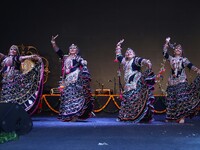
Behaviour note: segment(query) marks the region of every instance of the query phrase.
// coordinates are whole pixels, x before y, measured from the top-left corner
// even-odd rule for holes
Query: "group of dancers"
[[[117,121],[129,121],[135,123],[139,123],[143,122],[148,123],[154,119],[153,114],[154,107],[153,106],[155,99],[153,93],[156,80],[156,76],[152,70],[152,64],[150,60],[137,56],[133,49],[129,48],[125,51],[125,55],[122,54],[122,44],[124,40],[117,43],[115,51],[116,59],[123,67],[124,75],[124,85],[122,93],[121,107],[118,116]],[[168,36],[163,47],[163,56],[169,63],[171,67],[171,73],[168,79],[168,85],[166,90],[167,94],[166,99],[166,122],[171,122],[184,123],[186,117],[192,117],[197,115],[200,102],[199,91],[200,93],[200,70],[187,59],[183,54],[183,50],[180,44],[176,45],[170,44],[170,39]],[[43,71],[44,71],[42,59],[39,55],[20,55],[18,46],[12,44],[7,55],[0,53],[2,84],[0,103],[19,103],[29,114],[33,114],[37,107],[42,88],[43,80]],[[87,61],[82,58],[79,53],[79,48],[74,43],[70,46],[67,55],[58,47],[56,40],[57,36],[52,36],[51,41],[52,47],[55,52],[62,61],[62,79],[60,82],[59,90],[61,91],[59,112],[58,119],[65,122],[81,120],[89,118],[93,115],[94,99],[91,92],[91,88],[90,84],[91,80],[91,76],[87,68]],[[36,65],[28,73],[21,73],[21,64],[27,59],[34,61]],[[189,85],[185,71],[186,67],[197,73],[197,75],[193,82]],[[173,55],[168,54],[168,49],[173,49]]]

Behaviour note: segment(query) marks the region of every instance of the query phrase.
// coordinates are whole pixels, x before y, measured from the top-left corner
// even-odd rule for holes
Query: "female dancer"
[[[123,57],[121,52],[122,48],[121,47],[121,43],[124,41],[122,40],[117,44],[116,51],[116,57],[119,62],[123,65],[124,73],[124,78],[125,84],[123,93],[122,97],[121,108],[119,112],[118,119],[116,120],[121,121],[132,121],[133,123],[144,122],[150,122],[153,118],[153,104],[155,97],[154,99],[153,93],[152,93],[154,89],[153,85],[155,84],[155,76],[151,69],[152,67],[150,60],[146,59],[136,56],[135,52],[130,48],[126,49],[125,57]],[[146,66],[147,67],[145,72],[142,72],[142,66]]]
[[[87,68],[87,61],[82,58],[79,54],[79,50],[77,46],[73,44],[69,47],[69,50],[68,55],[64,55],[63,51],[58,47],[55,41],[55,40],[57,36],[52,36],[51,42],[54,50],[62,60],[62,72],[61,91],[61,100],[58,119],[62,121],[75,121],[78,119],[84,120],[92,116],[93,104],[94,100],[91,94],[90,84],[91,78]]]
[[[191,85],[188,85],[187,77],[185,72],[185,68],[187,67],[197,73],[200,74],[200,70],[191,63],[187,58],[183,56],[183,50],[181,45],[179,44],[175,46],[172,44],[170,44],[170,37],[167,37],[163,49],[163,54],[164,58],[168,60],[170,64],[171,68],[171,73],[168,79],[168,86],[166,92],[167,92],[166,103],[166,122],[171,122],[175,121],[179,123],[184,123],[186,117],[192,117],[198,112],[197,108],[199,107],[200,101],[199,97],[200,85],[200,78],[199,74]],[[168,51],[168,47],[174,49],[174,54],[173,56],[169,55]]]
[[[3,55],[5,54],[0,53],[0,59],[1,65],[0,72],[2,76],[2,86],[0,98],[0,104],[7,103],[16,103],[20,105],[29,115],[32,115],[38,107],[40,101],[40,97],[42,93],[43,85],[43,74],[44,72],[42,59],[38,56],[37,55],[33,55],[21,56],[17,45],[12,45],[9,50],[9,51],[8,55]],[[0,143],[8,142],[9,141],[18,139],[18,134],[20,134],[24,131],[28,131],[32,125],[33,124],[25,124],[21,118],[20,117],[19,123],[20,124],[15,127],[13,124],[13,130],[17,130],[11,132],[5,131],[0,129]],[[26,68],[25,63],[26,60],[36,61],[32,67],[28,71],[24,68]],[[8,111],[8,113],[12,107],[13,110],[13,104],[10,109],[10,106]],[[0,114],[5,116],[6,118],[7,113],[3,114]],[[16,107],[20,110],[17,105]]]
[[[33,114],[37,108],[37,107],[39,103],[41,94],[42,94],[43,82],[43,71],[44,73],[42,58],[36,55],[31,55],[21,56],[17,45],[12,45],[9,50],[8,56],[1,53],[0,54],[1,70],[0,70],[2,77],[2,86],[0,103],[17,103],[23,107],[29,114]],[[23,64],[25,60],[29,60],[35,61],[35,65],[30,71],[26,72],[22,72],[23,68]]]

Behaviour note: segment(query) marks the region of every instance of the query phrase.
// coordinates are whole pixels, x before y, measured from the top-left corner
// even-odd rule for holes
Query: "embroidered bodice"
[[[141,66],[143,58],[138,57],[136,56],[129,60],[126,60],[122,55],[118,55],[117,58],[122,65],[123,65],[124,73],[124,77],[125,85],[124,90],[127,91],[131,90],[132,89],[136,89],[136,87],[137,83],[141,76]]]
[[[163,50],[163,56],[169,61],[171,68],[171,74],[168,79],[168,84],[171,85],[175,85],[182,82],[187,82],[187,78],[185,70],[185,67],[189,67],[187,68],[191,69],[193,65],[187,58],[178,56],[174,57],[168,54],[167,50],[165,47]]]

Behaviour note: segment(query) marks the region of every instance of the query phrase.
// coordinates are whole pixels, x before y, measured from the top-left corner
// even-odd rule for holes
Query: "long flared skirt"
[[[42,94],[43,86],[43,82],[44,68],[43,63],[39,63],[35,65],[33,69],[26,73],[21,73],[20,71],[16,71],[16,73],[12,80],[4,79],[3,78],[1,95],[0,103],[17,103],[23,107],[28,114],[32,115],[37,109],[40,102],[40,99]]]
[[[65,87],[64,91],[62,92],[60,100],[61,100],[58,119],[59,119],[62,121],[70,121],[79,119],[84,120],[92,116],[92,112],[94,104],[94,99],[91,93],[90,83],[91,79],[90,78],[90,74],[86,71],[88,70],[82,70],[79,74],[79,76],[77,82],[69,85]]]
[[[155,82],[155,76],[153,72],[149,70],[147,70],[142,76],[138,82],[137,85],[136,89],[125,92],[124,91],[121,104],[121,108],[119,112],[118,119],[121,121],[130,121],[134,123],[143,122],[148,122],[152,120],[153,118],[153,103],[155,99],[155,98],[153,95],[154,86]]]
[[[176,85],[167,87],[166,108],[166,120],[173,121],[177,121],[181,119],[181,118],[190,117],[192,117],[191,118],[197,114],[199,110],[198,109],[200,105],[200,77],[199,75],[195,78],[194,82],[189,85],[187,82],[180,83]]]

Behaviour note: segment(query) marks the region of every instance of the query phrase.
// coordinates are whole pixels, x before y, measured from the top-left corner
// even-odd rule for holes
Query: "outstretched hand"
[[[169,37],[166,38],[166,43],[169,43],[171,38]]]
[[[116,49],[121,49],[121,45],[124,41],[124,39],[123,39],[119,41],[116,46]]]
[[[117,44],[117,46],[121,46],[121,45],[124,41],[124,39],[120,40]]]
[[[52,44],[55,44],[55,40],[58,36],[58,33],[56,36],[52,36],[51,41]]]

